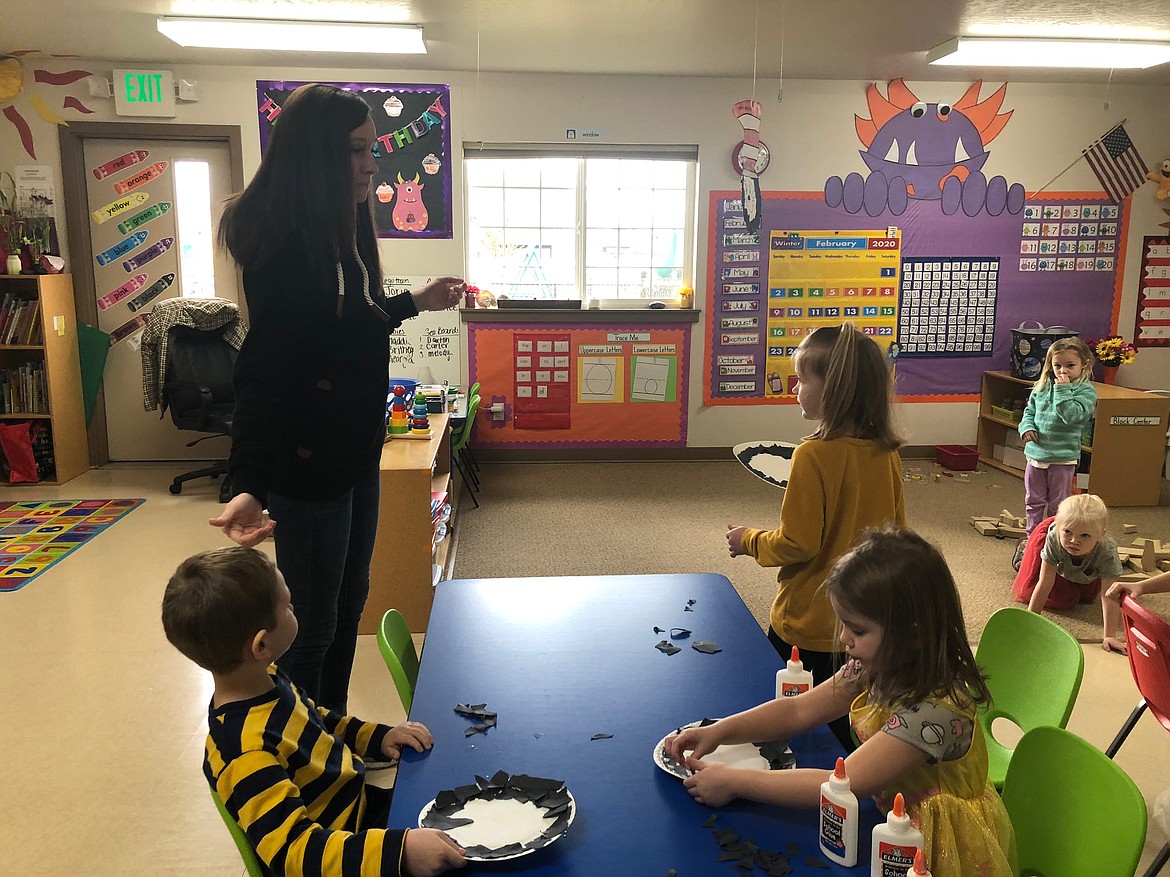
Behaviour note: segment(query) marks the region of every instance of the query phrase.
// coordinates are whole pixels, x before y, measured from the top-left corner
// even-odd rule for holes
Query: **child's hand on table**
[[[715,763],[709,764],[693,759],[694,774],[684,779],[684,785],[695,800],[709,807],[720,807],[729,803],[737,797],[736,782],[738,770],[727,765]]]
[[[409,877],[432,877],[453,868],[463,868],[466,863],[464,850],[446,834],[435,829],[420,828],[408,830],[403,845],[403,873]]]
[[[419,753],[431,749],[434,743],[433,737],[427,727],[421,723],[408,721],[393,728],[383,739],[381,746],[382,754],[389,759],[399,760],[403,746],[409,746]]]

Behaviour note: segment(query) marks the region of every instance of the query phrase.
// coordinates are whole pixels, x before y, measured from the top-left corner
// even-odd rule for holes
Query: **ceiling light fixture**
[[[1170,42],[1047,38],[1009,38],[957,37],[937,46],[926,54],[930,64],[978,67],[994,66],[1023,67],[1128,69],[1153,67],[1170,61]]]
[[[161,16],[157,20],[157,30],[181,46],[194,47],[285,51],[310,51],[353,52],[377,54],[426,54],[421,27],[414,25],[350,22],[182,17]]]

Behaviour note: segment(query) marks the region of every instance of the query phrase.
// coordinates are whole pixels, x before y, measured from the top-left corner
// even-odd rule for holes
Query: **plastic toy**
[[[410,431],[412,436],[429,436],[430,432],[427,399],[426,394],[420,391],[415,392],[413,415],[411,419],[411,426]]]
[[[1170,158],[1161,162],[1158,168],[1151,169],[1146,175],[1147,179],[1159,185],[1155,196],[1157,200],[1166,200],[1170,195]]]
[[[394,385],[390,408],[390,414],[388,428],[388,433],[392,435],[407,434],[410,430],[410,420],[405,402],[405,388],[401,385]]]

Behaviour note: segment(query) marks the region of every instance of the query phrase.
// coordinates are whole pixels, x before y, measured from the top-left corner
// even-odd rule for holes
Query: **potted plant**
[[[1115,384],[1117,369],[1122,365],[1131,364],[1136,359],[1136,347],[1131,343],[1118,336],[1109,336],[1088,343],[1102,369],[1104,383]]]

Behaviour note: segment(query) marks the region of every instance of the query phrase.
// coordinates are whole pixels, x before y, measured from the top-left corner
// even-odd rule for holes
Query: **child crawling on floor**
[[[1118,600],[1106,598],[1105,593],[1123,573],[1116,542],[1106,531],[1108,509],[1097,495],[1079,494],[1065,498],[1059,505],[1056,515],[1041,522],[1031,533],[1012,590],[1018,602],[1027,602],[1029,611],[1039,612],[1043,609],[1062,611],[1100,598],[1103,617],[1102,649],[1125,654],[1126,648],[1121,626]]]

